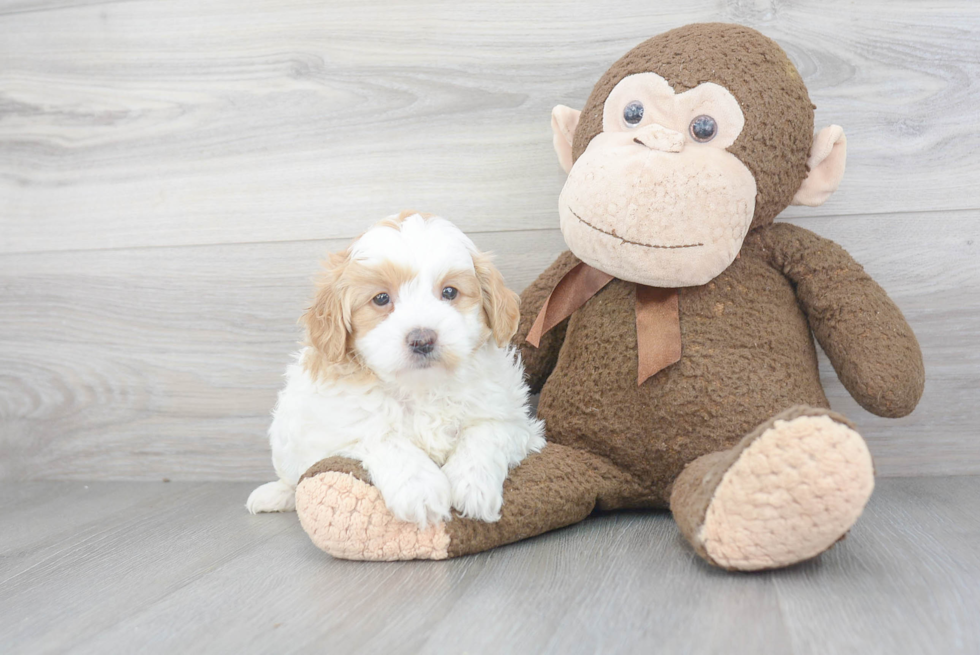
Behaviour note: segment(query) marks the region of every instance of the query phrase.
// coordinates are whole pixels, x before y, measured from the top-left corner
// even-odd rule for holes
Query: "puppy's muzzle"
[[[437,338],[437,334],[434,330],[428,329],[414,329],[408,333],[406,338],[407,344],[413,353],[418,355],[425,356],[429,355],[435,348]]]

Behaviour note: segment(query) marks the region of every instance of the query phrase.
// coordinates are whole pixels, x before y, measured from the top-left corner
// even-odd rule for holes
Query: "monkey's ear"
[[[818,206],[822,204],[837,190],[844,173],[846,156],[846,139],[842,127],[832,124],[815,134],[807,164],[809,171],[806,178],[792,200],[792,205]]]
[[[572,145],[575,131],[578,124],[581,111],[562,105],[557,105],[552,111],[552,119],[553,141],[560,165],[567,174],[571,170],[572,164]]]

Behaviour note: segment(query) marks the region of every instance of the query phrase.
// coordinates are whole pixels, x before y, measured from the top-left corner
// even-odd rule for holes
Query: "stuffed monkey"
[[[492,524],[458,517],[423,530],[392,519],[359,463],[334,457],[311,468],[297,488],[297,511],[313,542],[335,556],[356,559],[439,559],[477,552],[581,521],[597,508],[668,508],[693,549],[709,563],[735,571],[784,567],[818,555],[844,536],[860,515],[874,487],[873,463],[865,442],[849,420],[831,411],[819,378],[815,336],[846,388],[862,407],[880,416],[901,417],[914,410],[924,387],[924,369],[918,342],[899,310],[880,287],[840,246],[792,224],[772,222],[788,204],[819,205],[835,191],[844,171],[846,138],[838,125],[813,131],[813,106],[798,72],[778,45],[751,28],[724,24],[695,24],[670,31],[642,43],[612,65],[595,86],[582,112],[556,106],[552,118],[555,149],[568,178],[559,198],[560,224],[568,249],[522,293],[520,326],[516,338],[533,392],[540,392],[539,416],[546,421],[548,445],[510,472],[500,520]]]

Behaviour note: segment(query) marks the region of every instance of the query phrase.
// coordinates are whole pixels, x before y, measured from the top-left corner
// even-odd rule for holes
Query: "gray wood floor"
[[[333,560],[313,547],[292,514],[249,516],[242,507],[251,483],[9,482],[0,484],[0,653],[157,653],[628,653],[825,654],[842,653],[980,653],[980,477],[881,479],[866,513],[848,538],[818,559],[786,570],[761,574],[730,574],[704,566],[685,545],[670,517],[660,513],[618,513],[595,517],[578,526],[490,552],[449,562],[359,563]]]

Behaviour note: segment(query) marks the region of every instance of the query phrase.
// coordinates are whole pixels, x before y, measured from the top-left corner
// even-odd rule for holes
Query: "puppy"
[[[422,526],[450,519],[452,507],[465,517],[491,522],[500,519],[503,484],[509,469],[545,445],[542,423],[528,414],[528,392],[518,354],[508,345],[519,324],[518,295],[506,288],[499,272],[460,230],[442,218],[405,212],[380,222],[340,253],[330,255],[317,288],[314,303],[301,320],[306,329],[306,345],[286,371],[286,386],[279,396],[269,433],[274,467],[280,480],[255,488],[245,505],[251,513],[294,510],[295,488],[301,474],[321,459],[338,454],[361,461],[395,517]]]

